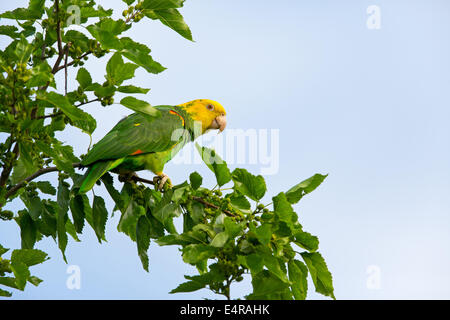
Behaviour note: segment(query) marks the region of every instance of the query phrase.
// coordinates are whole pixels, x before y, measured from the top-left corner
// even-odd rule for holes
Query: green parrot
[[[206,99],[199,99],[175,106],[154,106],[161,114],[157,117],[141,113],[133,113],[120,121],[89,151],[81,162],[82,166],[89,167],[80,186],[79,193],[85,193],[92,189],[98,179],[109,170],[126,176],[135,174],[135,171],[144,170],[149,170],[156,174],[154,181],[161,190],[169,177],[163,173],[164,165],[170,160],[182,149],[184,145],[211,129],[217,129],[221,132],[226,128],[226,111],[220,103]]]

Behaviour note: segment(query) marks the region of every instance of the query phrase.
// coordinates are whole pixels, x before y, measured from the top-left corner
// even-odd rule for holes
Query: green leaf
[[[139,205],[135,201],[131,201],[128,205],[127,209],[125,211],[122,215],[119,222],[118,227],[118,231],[126,234],[134,241],[136,241],[136,225],[138,220],[140,216],[145,215],[145,208]]]
[[[54,80],[50,65],[46,62],[48,61],[44,61],[36,65],[31,69],[32,75],[29,81],[26,82],[26,85],[28,88],[35,87],[43,86],[49,83],[51,84]]]
[[[8,25],[4,25],[0,26],[0,34],[9,36],[10,37],[14,39],[18,38],[20,37],[20,33],[16,32],[18,31],[18,28],[14,26]]]
[[[0,257],[5,253],[9,251],[9,249],[5,248],[1,245],[0,246]]]
[[[136,239],[137,244],[138,254],[141,260],[143,267],[147,272],[149,271],[148,266],[149,268],[149,260],[147,252],[149,248],[150,242],[150,229],[151,227],[149,222],[145,215],[141,215],[138,220],[136,227]]]
[[[144,9],[157,10],[163,9],[178,8],[182,7],[185,0],[144,0],[142,4],[142,8]]]
[[[71,146],[64,146],[57,144],[50,145],[39,140],[35,142],[36,145],[42,152],[51,157],[56,166],[60,171],[64,171],[68,173],[74,173],[73,163],[79,160],[73,155],[73,150]]]
[[[130,96],[123,98],[120,102],[121,104],[128,108],[141,113],[147,114],[151,116],[158,117],[160,116],[160,112],[156,109],[154,108],[148,103],[144,101],[136,99],[136,98]]]
[[[27,280],[30,276],[30,273],[28,268],[25,263],[24,263],[20,261],[11,261],[11,269],[13,272],[15,276],[16,280],[16,285],[18,289],[23,291],[26,285],[27,281]]]
[[[266,223],[260,226],[255,230],[256,236],[260,243],[264,245],[267,245],[270,241],[272,236],[271,225],[267,223]]]
[[[34,197],[30,199],[29,216],[35,221],[37,221],[43,209],[41,201],[39,197]]]
[[[225,161],[218,156],[214,150],[206,147],[202,147],[196,143],[196,147],[202,159],[211,171],[215,174],[218,185],[221,186],[227,183],[231,180],[231,175],[229,170]]]
[[[307,287],[308,289],[307,278],[308,272],[307,267],[300,261],[296,260],[292,260],[288,262],[288,270],[289,279],[292,283],[291,287],[293,295],[296,300],[305,300],[307,295]]]
[[[318,250],[319,245],[319,241],[318,237],[314,236],[307,232],[300,230],[301,231],[297,231],[294,235],[294,243],[303,248],[311,252]]]
[[[201,175],[200,174],[196,172],[192,172],[189,177],[191,185],[194,190],[197,190],[201,185],[203,180]]]
[[[172,29],[185,38],[189,40],[193,41],[192,35],[191,31],[178,10],[173,8],[166,9],[162,9],[154,10],[147,9],[143,10],[144,15],[149,18],[154,20],[158,19],[165,25]]]
[[[253,293],[245,298],[255,300],[265,300],[273,298],[273,296],[282,292],[283,292],[289,288],[288,284],[282,281],[277,277],[267,270],[264,270],[252,277]]]
[[[125,80],[133,78],[135,71],[138,67],[136,64],[130,63],[124,63],[121,54],[116,52],[110,59],[107,64],[106,70],[107,74],[106,78],[110,83],[115,85],[119,85]]]
[[[101,180],[104,184],[107,190],[111,197],[114,201],[117,207],[121,212],[125,212],[126,208],[124,199],[122,199],[122,195],[114,188],[112,176],[108,173],[105,173],[101,178]]]
[[[231,177],[233,180],[235,189],[255,201],[259,201],[264,195],[266,191],[266,186],[264,178],[261,175],[255,176],[250,173],[245,169],[237,168],[232,172]]]
[[[39,190],[44,193],[51,195],[56,195],[56,189],[49,183],[51,182],[45,181],[38,181],[40,182],[36,182],[36,185]]]
[[[192,292],[206,287],[206,283],[195,281],[189,281],[179,285],[178,287],[170,291],[170,294],[188,292]]]
[[[11,297],[12,295],[12,293],[2,289],[0,289],[0,296],[7,297]]]
[[[216,234],[216,235],[213,239],[210,244],[211,246],[219,248],[223,247],[225,245],[229,238],[229,236],[227,232],[220,232]]]
[[[138,43],[127,37],[125,37],[120,39],[121,44],[123,49],[121,51],[122,55],[131,61],[140,66],[144,68],[149,73],[157,74],[167,69],[157,62],[153,60],[150,54],[151,50],[143,44]]]
[[[301,255],[307,266],[310,273],[317,292],[322,294],[326,296],[329,296],[335,299],[333,286],[332,281],[332,276],[322,256],[319,252],[310,253],[303,252]]]
[[[89,200],[87,196],[84,194],[76,194],[75,196],[70,199],[70,209],[72,213],[72,216],[75,229],[77,233],[82,233],[82,232],[84,225],[86,214],[88,211],[92,210],[89,204]]]
[[[93,220],[93,226],[99,242],[101,243],[101,240],[104,239],[105,235],[106,222],[108,217],[108,213],[106,209],[104,200],[102,197],[98,196],[94,196],[92,208]]]
[[[85,18],[92,17],[108,17],[112,15],[113,11],[112,9],[105,10],[100,6],[98,6],[98,9],[96,9],[92,7],[82,7],[81,10],[81,17]]]
[[[144,94],[149,93],[147,92],[151,89],[137,87],[133,85],[127,85],[123,86],[119,86],[117,89],[117,91],[124,93],[128,93],[133,94],[133,93]]]
[[[289,281],[287,277],[285,272],[281,269],[280,262],[280,260],[272,255],[272,254],[267,253],[263,255],[264,264],[270,272],[271,272],[279,278],[284,282],[289,283]]]
[[[44,262],[48,259],[48,255],[44,252],[40,250],[36,249],[21,249],[17,250],[18,249],[12,251],[11,257],[11,261],[12,263],[17,262],[22,262],[28,267],[39,264]]]
[[[251,213],[251,207],[250,203],[245,196],[238,194],[234,192],[230,196],[230,204],[236,209],[242,212],[247,214]]]
[[[264,266],[264,262],[262,256],[259,254],[253,253],[245,257],[246,258],[246,262],[252,274],[256,275],[257,274],[262,271]]]
[[[234,239],[236,237],[240,234],[245,227],[245,222],[237,223],[233,221],[231,217],[225,217],[224,220],[224,225],[225,231],[229,236],[229,237]]]
[[[292,204],[294,204],[298,202],[304,195],[309,193],[315,190],[325,179],[328,175],[315,174],[315,175],[301,182],[290,189],[286,192],[286,196],[288,201]]]
[[[3,285],[11,288],[18,289],[16,282],[16,279],[13,277],[0,277],[0,285]]]
[[[45,0],[30,0],[28,8],[18,8],[12,11],[8,11],[1,14],[0,18],[12,19],[17,20],[35,20],[41,18],[44,11]]]
[[[92,84],[92,79],[90,73],[84,68],[80,68],[77,73],[76,79],[79,83],[80,85],[83,89],[88,87],[88,86]]]
[[[199,262],[200,262],[205,259],[212,257],[215,253],[217,249],[214,247],[208,245],[200,244],[192,244],[183,248],[183,252],[182,256],[184,262],[194,265]]]
[[[22,35],[21,39],[17,42],[14,52],[17,57],[19,62],[23,63],[28,61],[31,55],[33,50],[33,45],[29,44],[25,37]]]
[[[76,107],[70,103],[67,97],[59,94],[55,92],[49,92],[45,94],[38,94],[37,98],[48,102],[52,104],[59,109],[72,120],[75,126],[81,129],[88,134],[92,134],[96,127],[96,122],[94,118],[89,114]]]
[[[104,18],[95,24],[87,26],[88,30],[95,39],[98,40],[104,49],[115,49],[119,50],[123,48],[121,42],[117,36],[131,27],[131,25],[127,25],[123,20],[114,20],[110,18]]]
[[[36,225],[29,214],[27,210],[22,210],[19,214],[19,221],[18,223],[20,227],[21,243],[21,247],[24,249],[31,249],[33,248],[36,241]]]
[[[34,286],[38,286],[43,280],[39,279],[39,278],[34,276],[30,276],[28,279],[28,281],[34,285]]]
[[[65,255],[65,250],[67,245],[68,239],[66,232],[66,222],[68,217],[67,213],[69,208],[69,192],[68,184],[61,179],[60,179],[58,187],[57,198],[58,209],[56,219],[57,234],[58,240],[58,245],[63,255],[64,261],[68,262],[67,261]]]
[[[274,213],[277,218],[281,221],[286,223],[292,230],[293,226],[293,223],[297,221],[298,220],[298,216],[297,215],[293,210],[292,206],[291,205],[288,201],[285,194],[282,192],[276,196],[271,199],[273,199]]]

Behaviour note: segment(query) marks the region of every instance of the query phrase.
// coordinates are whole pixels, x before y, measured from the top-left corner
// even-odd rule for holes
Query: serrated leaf
[[[182,256],[184,262],[195,265],[197,263],[205,259],[212,257],[215,253],[217,249],[211,246],[202,244],[192,244],[183,248],[183,252]]]
[[[172,29],[179,34],[185,38],[189,40],[193,41],[192,34],[190,29],[186,23],[183,17],[177,9],[173,8],[169,8],[167,9],[161,9],[153,10],[147,9],[143,10],[144,15],[149,18],[154,20],[158,19],[165,25]]]
[[[277,277],[267,270],[263,270],[254,276],[252,278],[253,293],[245,298],[254,300],[258,299],[259,300],[266,300],[270,299],[275,295],[284,291],[289,288],[288,284],[282,281]]]
[[[322,294],[326,296],[329,296],[335,299],[333,286],[332,281],[332,276],[322,256],[319,252],[310,253],[303,252],[301,255],[307,266],[310,273],[317,292]]]
[[[28,267],[23,262],[19,261],[14,261],[16,262],[11,262],[11,269],[13,272],[15,276],[16,285],[18,289],[23,291],[26,285],[27,281],[27,280],[30,276],[30,273]]]
[[[132,94],[136,93],[137,94],[144,94],[149,93],[147,92],[151,90],[150,89],[137,87],[133,85],[127,85],[123,86],[119,86],[117,89],[117,91],[124,93],[128,93]]]
[[[92,84],[92,78],[89,72],[84,68],[80,68],[77,73],[76,80],[78,81],[80,85],[83,89],[87,87]]]
[[[107,64],[106,69],[107,73],[106,77],[110,84],[119,85],[125,80],[133,78],[135,71],[138,67],[136,64],[130,63],[124,63],[123,59],[121,54],[116,52],[110,59]]]
[[[8,291],[1,289],[0,290],[0,296],[7,297],[11,297],[12,295],[12,293]]]
[[[167,69],[157,62],[153,60],[150,54],[150,49],[145,45],[135,42],[130,38],[126,37],[120,38],[120,41],[123,49],[121,51],[122,55],[139,66],[143,67],[146,71],[150,73],[157,74]]]
[[[9,36],[10,37],[14,39],[18,38],[20,37],[20,33],[16,32],[18,31],[18,28],[14,26],[10,25],[4,25],[0,26],[0,34]]]
[[[62,180],[59,181],[57,196],[57,202],[58,206],[56,218],[57,235],[58,241],[58,245],[63,255],[64,261],[68,262],[67,261],[65,255],[65,250],[67,245],[68,239],[66,231],[66,222],[68,217],[67,213],[69,208],[69,196],[70,190],[69,192],[68,184]]]
[[[37,249],[17,249],[12,251],[11,258],[11,262],[22,262],[28,267],[42,263],[47,260],[48,256],[47,253]]]
[[[288,201],[285,194],[282,192],[276,196],[271,199],[273,199],[274,213],[277,218],[291,228],[293,227],[293,223],[297,221],[298,220],[298,216],[297,215],[294,211],[291,205]]]
[[[262,256],[259,254],[253,253],[245,257],[246,261],[247,264],[251,272],[251,273],[255,275],[262,271],[264,266],[264,262]]]
[[[41,18],[44,11],[45,0],[30,0],[27,8],[18,8],[12,11],[8,11],[1,14],[0,18],[12,19],[17,20],[33,20]]]
[[[148,272],[149,260],[147,252],[149,248],[150,242],[150,229],[151,227],[149,222],[145,215],[139,216],[136,226],[136,239],[138,254],[141,260],[144,269]]]
[[[292,260],[288,262],[288,270],[289,280],[292,282],[291,287],[293,295],[296,300],[305,300],[307,295],[307,290],[308,286],[307,279],[308,272],[307,267],[300,261],[296,260]]]
[[[39,190],[44,193],[51,195],[56,195],[56,189],[49,183],[51,182],[45,181],[38,181],[40,182],[36,182],[36,185]]]
[[[226,232],[218,232],[211,242],[210,245],[214,247],[220,248],[224,246],[229,238],[229,234]]]
[[[303,248],[311,252],[318,250],[319,245],[319,241],[318,237],[314,236],[307,232],[301,230],[294,233],[294,243]]]
[[[242,231],[245,227],[245,222],[243,222],[237,223],[233,221],[231,217],[225,217],[224,220],[224,225],[225,231],[229,236],[230,238],[234,238],[238,236]]]
[[[135,201],[130,201],[126,209],[122,215],[119,222],[118,227],[118,231],[126,234],[134,241],[136,241],[136,225],[138,220],[140,216],[145,215],[145,208],[139,205]]]
[[[202,159],[211,171],[215,174],[218,185],[222,186],[227,183],[231,180],[231,175],[227,165],[225,161],[219,156],[218,156],[214,150],[206,147],[202,147],[196,143],[195,145]]]
[[[315,190],[325,179],[328,175],[316,174],[315,175],[301,182],[290,189],[286,192],[286,196],[288,201],[292,204],[294,204],[298,202],[304,195],[309,193]]]
[[[147,114],[154,117],[159,117],[160,113],[157,109],[153,108],[150,104],[144,101],[137,99],[133,97],[129,96],[124,98],[120,101],[121,104],[128,108],[141,113]]]
[[[189,177],[190,183],[193,189],[196,190],[201,186],[203,179],[201,175],[197,172],[192,172]]]
[[[71,198],[70,203],[70,208],[72,215],[74,223],[75,231],[78,233],[82,233],[83,228],[85,219],[86,213],[90,208],[88,197],[84,194],[78,194]]]
[[[178,8],[182,7],[185,0],[144,0],[142,3],[142,8],[145,9],[158,10],[163,9]]]
[[[59,94],[55,92],[49,92],[45,94],[38,94],[37,98],[48,102],[52,104],[59,109],[73,121],[74,125],[89,134],[92,134],[96,127],[96,122],[94,118],[89,114],[76,107],[70,103],[67,97]]]
[[[266,186],[264,178],[261,175],[255,176],[244,169],[237,168],[232,172],[231,177],[235,185],[235,189],[242,193],[242,194],[247,196],[253,200],[258,201],[263,197],[266,191]]]
[[[36,225],[29,214],[28,211],[24,210],[20,212],[19,221],[18,221],[20,228],[21,241],[21,245],[22,249],[31,249],[33,248],[35,243],[36,243]]]
[[[104,49],[115,49],[119,50],[123,48],[121,42],[117,36],[131,27],[131,25],[127,25],[123,20],[114,20],[110,18],[104,18],[95,24],[87,26],[88,30],[95,39],[100,42],[100,43]]]
[[[108,217],[108,213],[106,209],[104,200],[102,197],[98,196],[94,196],[92,208],[93,222],[93,226],[99,242],[101,243],[101,240],[104,239],[105,235],[106,222]]]

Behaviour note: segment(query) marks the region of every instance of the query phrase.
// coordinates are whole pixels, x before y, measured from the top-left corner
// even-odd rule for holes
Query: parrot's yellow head
[[[218,129],[221,133],[225,128],[227,123],[226,120],[226,112],[223,106],[219,103],[215,101],[207,99],[198,99],[180,105],[190,116],[193,120],[197,122],[201,122],[202,128],[202,134],[208,130],[213,129]]]

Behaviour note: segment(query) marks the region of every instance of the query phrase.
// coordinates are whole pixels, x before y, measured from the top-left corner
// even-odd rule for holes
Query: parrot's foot
[[[133,178],[137,177],[137,176],[136,172],[132,171],[124,173],[120,173],[118,179],[122,182],[127,182],[133,180]]]
[[[154,177],[153,180],[155,187],[157,190],[162,191],[166,182],[168,185],[168,187],[172,187],[172,184],[169,178],[166,174],[162,173],[159,175]]]

